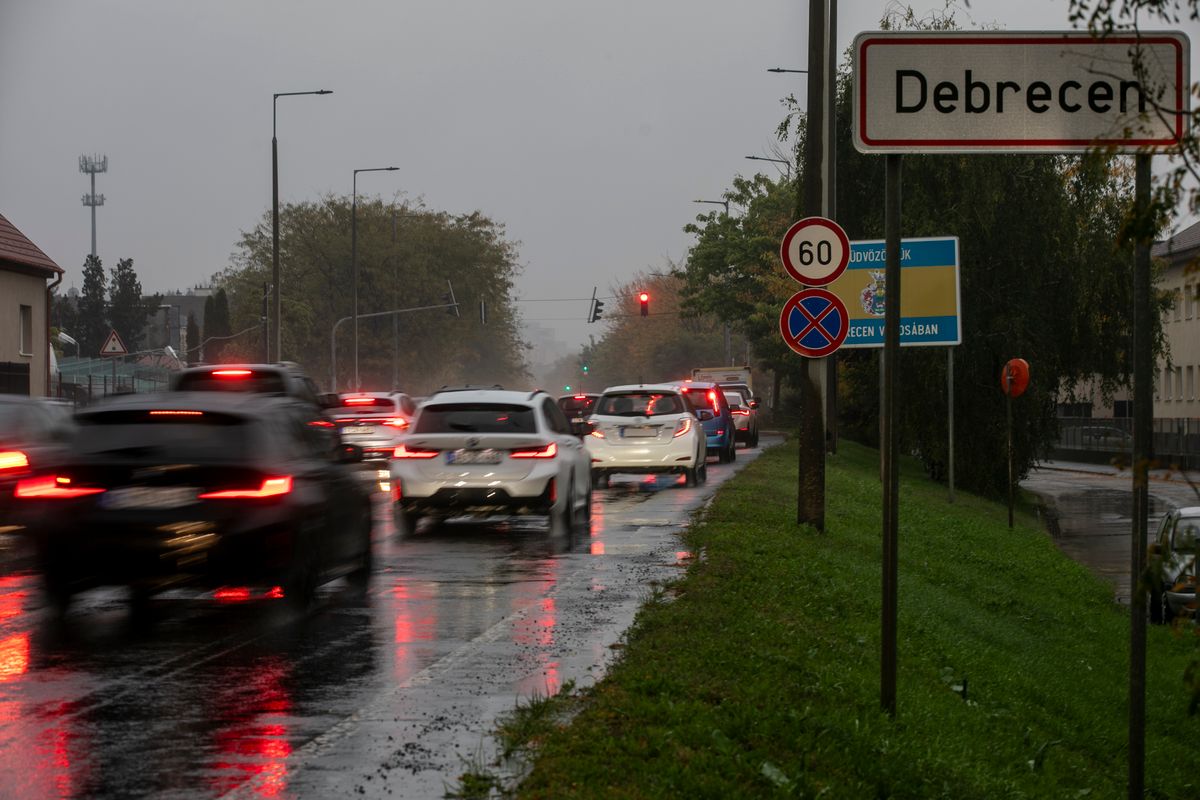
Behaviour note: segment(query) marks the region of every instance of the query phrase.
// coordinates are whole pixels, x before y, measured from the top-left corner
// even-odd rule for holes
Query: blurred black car
[[[28,520],[14,508],[13,491],[17,481],[38,469],[50,469],[66,455],[65,441],[70,436],[72,425],[70,408],[41,399],[18,395],[0,394],[0,531],[22,527]]]
[[[277,587],[298,606],[309,605],[319,584],[345,574],[359,589],[366,586],[372,564],[370,496],[355,476],[352,463],[362,457],[358,447],[339,444],[333,424],[311,408],[290,398],[238,393],[175,392],[114,397],[78,413],[76,431],[68,442],[71,453],[54,471],[36,471],[16,482],[16,502],[37,509],[40,519],[35,538],[37,558],[51,602],[64,611],[74,593],[100,585],[129,585],[136,602],[166,588],[189,585],[210,589],[227,585]]]
[[[580,393],[560,396],[557,402],[567,418],[574,434],[581,437],[587,435],[590,431],[587,420],[601,395],[597,393]]]
[[[171,386],[172,391],[195,391],[270,394],[290,397],[320,410],[330,405],[319,392],[316,383],[294,362],[279,362],[271,364],[225,364],[192,366],[175,373]]]

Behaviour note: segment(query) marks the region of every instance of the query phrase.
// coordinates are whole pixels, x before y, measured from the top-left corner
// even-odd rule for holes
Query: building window
[[[1182,320],[1182,299],[1180,290],[1176,289],[1173,293],[1173,319],[1177,322]]]
[[[1163,385],[1162,396],[1165,401],[1170,402],[1173,398],[1171,390],[1171,380],[1173,372],[1172,367],[1166,367],[1163,371],[1162,381]]]
[[[1185,286],[1184,291],[1184,315],[1186,319],[1193,319],[1194,297],[1195,287],[1190,284]]]
[[[1177,396],[1177,399],[1181,401],[1184,399],[1183,386],[1183,367],[1176,367],[1175,378],[1175,384]]]
[[[33,356],[33,310],[31,306],[20,305],[20,334],[19,353],[23,356]]]
[[[1186,399],[1190,401],[1195,399],[1194,386],[1194,370],[1193,366],[1188,366],[1186,369],[1186,391],[1185,395]]]

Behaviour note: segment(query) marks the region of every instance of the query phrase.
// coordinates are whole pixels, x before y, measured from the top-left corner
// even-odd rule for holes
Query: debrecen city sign
[[[1178,32],[1157,32],[1096,38],[1081,32],[862,32],[854,39],[854,144],[859,151],[880,153],[1069,152],[1109,146],[1125,151],[1176,146],[1186,134],[1189,104],[1188,36]]]

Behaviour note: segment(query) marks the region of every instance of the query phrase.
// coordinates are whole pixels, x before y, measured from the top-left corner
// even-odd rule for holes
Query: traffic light
[[[588,320],[589,324],[596,321],[601,317],[604,303],[598,299],[593,299],[592,304],[592,308]]]
[[[640,311],[641,316],[646,317],[649,313],[649,294],[646,292],[639,293]]]
[[[582,367],[582,371],[584,374],[588,374],[590,369],[588,364],[583,364]]]

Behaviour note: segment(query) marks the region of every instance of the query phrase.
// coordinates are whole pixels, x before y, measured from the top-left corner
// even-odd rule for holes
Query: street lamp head
[[[327,90],[323,89],[321,90],[317,90],[314,94],[320,95],[333,94],[332,90]]]

